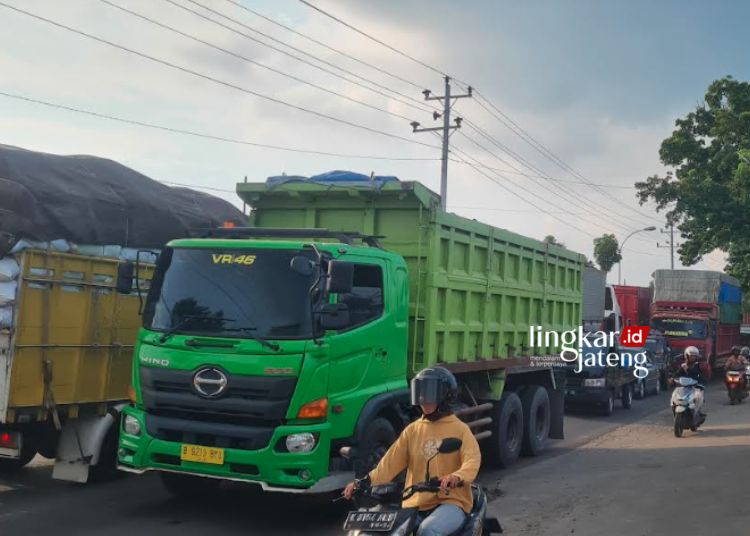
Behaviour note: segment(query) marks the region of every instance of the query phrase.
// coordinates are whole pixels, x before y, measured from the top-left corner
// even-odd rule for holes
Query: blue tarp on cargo
[[[375,189],[380,189],[385,184],[391,182],[399,182],[398,178],[394,176],[379,176],[375,175],[371,176],[349,171],[336,170],[309,177],[299,176],[279,176],[269,177],[266,182],[270,187],[276,187],[280,185],[292,183],[302,183],[309,182],[319,184],[325,184],[343,186],[348,186],[365,187]]]
[[[730,283],[726,282],[722,282],[720,286],[719,297],[719,303],[733,303],[737,304],[741,303],[742,299],[742,292],[740,287],[735,286]]]

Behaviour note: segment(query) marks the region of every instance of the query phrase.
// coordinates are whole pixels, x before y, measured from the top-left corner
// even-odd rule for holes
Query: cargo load
[[[654,271],[654,302],[689,302],[710,303],[720,305],[721,323],[737,324],[741,323],[742,309],[742,290],[739,282],[735,277],[716,271],[692,270],[669,270],[665,269]]]

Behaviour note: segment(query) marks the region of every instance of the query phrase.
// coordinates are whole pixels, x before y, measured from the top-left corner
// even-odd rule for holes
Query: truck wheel
[[[382,458],[390,446],[396,439],[396,433],[391,423],[386,418],[378,417],[371,422],[367,427],[360,441],[358,457],[358,463],[355,471],[357,478],[362,477],[375,467]]]
[[[645,380],[643,380],[638,382],[635,392],[635,398],[641,400],[645,398],[646,394],[646,389]]]
[[[546,388],[536,385],[532,385],[525,389],[521,398],[523,413],[523,434],[522,453],[527,456],[536,456],[546,449],[549,435],[551,414],[550,413],[550,401]]]
[[[631,409],[632,405],[633,396],[633,392],[632,385],[626,385],[622,387],[621,397],[621,401],[623,409]]]
[[[163,472],[160,475],[162,483],[169,493],[180,500],[196,500],[203,499],[210,494],[216,491],[222,481],[217,479]]]
[[[102,444],[99,458],[97,464],[89,468],[89,482],[101,482],[113,480],[119,477],[125,476],[125,473],[117,470],[117,451],[119,444],[119,426],[118,422],[114,422],[108,431]]]
[[[501,400],[495,404],[492,413],[492,435],[486,441],[488,460],[493,465],[504,468],[510,467],[518,458],[522,446],[524,421],[522,404],[520,399],[516,393],[510,392],[502,395]]]
[[[599,411],[604,416],[609,416],[613,413],[615,400],[614,399],[614,392],[610,390],[608,393],[608,397],[603,408]]]
[[[20,457],[17,459],[0,459],[0,473],[7,473],[17,471],[26,466],[37,454],[37,450],[33,443],[28,441],[23,444]]]

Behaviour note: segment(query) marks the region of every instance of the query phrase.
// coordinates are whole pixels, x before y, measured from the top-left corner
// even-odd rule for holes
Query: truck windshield
[[[311,337],[311,309],[309,290],[317,278],[316,274],[304,276],[290,269],[291,259],[296,255],[315,256],[310,252],[290,250],[241,249],[166,248],[160,257],[144,310],[144,327],[158,331],[243,338],[258,337],[272,339],[298,339]]]
[[[706,325],[705,321],[679,318],[654,318],[651,323],[653,327],[663,332],[665,336],[669,337],[678,338],[705,339],[706,335]]]

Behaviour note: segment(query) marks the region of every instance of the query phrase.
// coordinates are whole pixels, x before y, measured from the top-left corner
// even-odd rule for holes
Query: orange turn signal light
[[[311,419],[324,418],[327,416],[328,406],[328,398],[323,398],[305,404],[301,407],[296,418],[305,419]]]
[[[128,397],[131,402],[135,404],[136,402],[136,394],[135,390],[132,385],[128,385]]]

